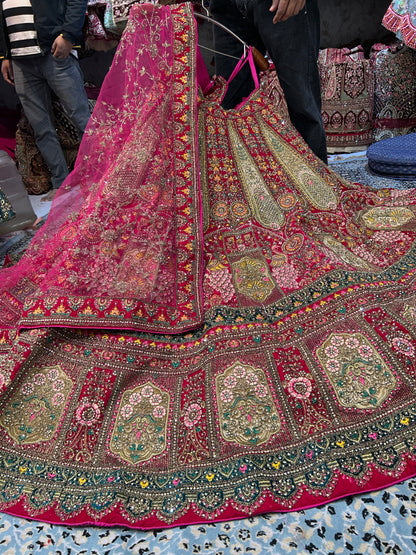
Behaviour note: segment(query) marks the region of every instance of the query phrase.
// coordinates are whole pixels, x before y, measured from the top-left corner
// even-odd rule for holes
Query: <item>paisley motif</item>
[[[377,269],[366,261],[355,254],[334,237],[328,234],[323,234],[321,237],[323,244],[341,258],[343,262],[354,267],[358,269],[365,270],[373,270]]]
[[[362,215],[362,218],[366,226],[371,229],[386,230],[398,229],[415,219],[415,215],[413,211],[404,206],[399,207],[375,207],[369,210]]]
[[[293,148],[277,133],[262,121],[258,121],[262,133],[269,148],[279,160],[287,174],[292,177],[297,186],[313,206],[322,209],[334,209],[338,203],[338,199],[336,193],[321,176],[310,168],[306,168],[301,155]]]
[[[284,222],[284,214],[273,197],[258,168],[255,164],[253,158],[250,153],[244,145],[231,122],[228,127],[232,148],[236,164],[239,171],[240,178],[246,193],[246,197],[254,216],[260,224],[267,228],[276,229],[280,228]]]

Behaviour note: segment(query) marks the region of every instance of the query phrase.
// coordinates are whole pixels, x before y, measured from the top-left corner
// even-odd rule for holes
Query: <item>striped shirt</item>
[[[11,57],[28,56],[41,54],[41,50],[38,44],[37,38],[37,34],[34,22],[34,16],[32,6],[30,0],[3,0],[2,5],[4,17],[7,28],[11,49],[10,51]]]

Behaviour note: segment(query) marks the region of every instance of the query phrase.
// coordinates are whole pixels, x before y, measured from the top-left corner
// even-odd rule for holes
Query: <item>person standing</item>
[[[211,17],[232,31],[250,46],[254,46],[263,54],[268,53],[276,68],[277,74],[285,95],[292,123],[312,150],[322,161],[327,162],[326,138],[321,115],[321,94],[319,73],[317,61],[320,42],[320,20],[317,0],[210,0]],[[216,55],[216,73],[228,79],[235,67],[235,60],[224,53],[239,58],[243,54],[242,44],[229,33],[218,26],[214,26],[214,35]],[[249,68],[245,67],[230,84],[223,103],[224,109],[233,108],[255,88]]]
[[[54,190],[59,188],[68,174],[68,168],[55,127],[51,98],[52,91],[60,100],[66,112],[76,128],[81,138],[90,117],[87,96],[84,87],[82,71],[79,66],[75,49],[80,46],[82,39],[82,32],[87,6],[87,0],[0,0],[0,49],[1,71],[4,79],[14,86],[25,114],[33,129],[36,143],[51,173],[52,186]]]

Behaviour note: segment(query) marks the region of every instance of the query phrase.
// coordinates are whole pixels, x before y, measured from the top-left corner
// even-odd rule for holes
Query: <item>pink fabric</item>
[[[197,82],[200,87],[204,90],[209,86],[210,82],[210,78],[202,55],[199,49],[197,51]]]
[[[20,110],[2,110],[0,126],[0,150],[4,150],[10,156],[15,160],[16,133],[17,123],[20,116]]]
[[[8,327],[37,325],[87,327],[116,328],[122,327],[160,332],[193,328],[202,322],[201,266],[202,256],[202,237],[196,120],[196,82],[190,89],[188,80],[183,79],[183,58],[176,64],[172,43],[173,19],[169,8],[149,4],[133,11],[110,71],[107,76],[84,136],[74,170],[61,187],[54,201],[47,223],[36,236],[21,263],[2,273],[0,291],[1,325]],[[189,72],[195,67],[195,51],[185,44],[183,56],[188,56]],[[140,28],[138,33],[133,22],[135,17]]]
[[[240,71],[243,66],[248,62],[250,67],[251,72],[256,89],[258,88],[259,84],[258,76],[255,67],[252,50],[251,47],[248,52],[246,57],[242,57],[237,64],[229,78],[227,83],[230,83],[237,75]]]
[[[416,49],[416,4],[414,0],[410,0],[400,3],[396,0],[391,3],[383,18],[382,23],[387,29],[397,34],[407,46]]]

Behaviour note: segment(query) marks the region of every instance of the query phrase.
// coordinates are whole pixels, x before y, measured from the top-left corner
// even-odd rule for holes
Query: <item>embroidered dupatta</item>
[[[196,70],[195,25],[190,23],[190,11],[147,5],[133,11],[82,142],[75,168],[59,190],[46,225],[37,235],[20,264],[2,273],[0,289],[0,323],[5,327],[58,326],[88,328],[128,328],[170,333],[193,328],[202,323],[202,241],[196,115]]]

